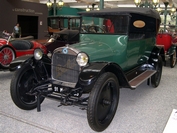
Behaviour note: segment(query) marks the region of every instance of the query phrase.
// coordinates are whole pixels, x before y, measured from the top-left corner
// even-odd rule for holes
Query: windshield
[[[64,29],[68,29],[77,30],[75,29],[79,30],[80,24],[80,17],[49,17],[48,20],[48,25],[50,29],[55,29],[59,31]]]
[[[127,34],[128,30],[128,23],[129,17],[125,15],[120,15],[118,16],[104,16],[104,18],[102,17],[83,17],[81,32],[81,33],[86,34]],[[101,25],[100,23],[101,20]]]

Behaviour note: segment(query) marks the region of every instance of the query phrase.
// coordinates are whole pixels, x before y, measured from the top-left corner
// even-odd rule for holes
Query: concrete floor
[[[160,85],[156,88],[152,88],[151,86],[147,86],[145,82],[135,90],[121,89],[120,94],[120,99],[117,111],[115,116],[110,126],[102,133],[162,133],[166,125],[170,115],[173,109],[177,109],[177,65],[175,68],[171,68],[168,66],[163,68],[163,72],[161,81]],[[60,104],[56,101],[47,99],[42,103],[41,107],[42,111],[38,112],[35,110],[28,111],[22,110],[15,106],[15,105],[11,99],[9,89],[10,91],[10,81],[13,74],[12,72],[5,71],[1,71],[0,74],[0,133],[95,133],[89,126],[87,122],[87,118],[86,111],[81,110],[77,107],[70,106],[66,106],[56,107]]]

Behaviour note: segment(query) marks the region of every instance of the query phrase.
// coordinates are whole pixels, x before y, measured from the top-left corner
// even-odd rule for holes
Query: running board
[[[146,71],[142,73],[133,79],[129,81],[129,83],[132,88],[136,88],[138,86],[143,82],[149,78],[154,74],[156,73],[156,70],[146,70]]]

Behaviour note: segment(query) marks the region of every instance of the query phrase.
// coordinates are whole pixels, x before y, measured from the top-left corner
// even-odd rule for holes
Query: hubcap
[[[114,92],[113,93],[114,89],[115,89],[113,84],[115,83],[112,82],[108,82],[104,87],[100,95],[97,113],[98,113],[97,116],[98,114],[98,119],[101,121],[105,121],[103,120],[107,119],[108,113],[109,115],[112,110],[113,106],[113,102]]]
[[[104,105],[106,106],[111,105],[111,101],[109,100],[103,99],[103,105]]]
[[[13,50],[10,48],[3,48],[0,52],[0,61],[3,66],[4,64],[4,67],[7,67],[15,57]]]
[[[8,60],[9,57],[6,53],[4,56],[4,60]]]

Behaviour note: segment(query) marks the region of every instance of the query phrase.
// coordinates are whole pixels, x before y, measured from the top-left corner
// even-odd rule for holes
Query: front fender
[[[9,68],[10,71],[14,71],[22,67],[20,66],[25,62],[31,59],[32,57],[33,59],[33,55],[24,55],[26,56],[21,56],[17,58],[16,58],[10,63]]]
[[[89,64],[89,66],[85,67],[81,72],[79,76],[79,84],[83,85],[84,86],[90,85],[91,84],[96,81],[96,80],[105,66],[108,64],[106,63],[93,63]]]
[[[90,65],[86,67],[84,67],[79,76],[79,84],[83,86],[92,86],[101,74],[105,72],[111,72],[115,74],[116,75],[119,82],[120,87],[125,87],[130,88],[130,86],[126,77],[125,74],[121,68],[121,67],[114,63],[106,62],[96,62],[89,64]]]

